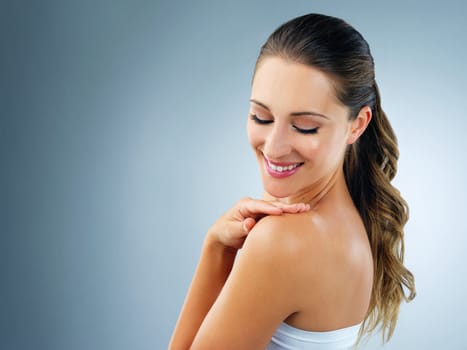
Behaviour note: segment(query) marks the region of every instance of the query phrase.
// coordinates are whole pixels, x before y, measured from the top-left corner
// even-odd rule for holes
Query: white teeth
[[[273,164],[269,163],[268,163],[271,169],[278,172],[290,171],[299,166],[300,164],[301,163],[293,164],[295,165],[283,166],[277,166]]]

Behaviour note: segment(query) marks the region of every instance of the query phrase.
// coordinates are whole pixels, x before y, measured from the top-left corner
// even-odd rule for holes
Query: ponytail
[[[373,332],[377,325],[381,322],[383,333],[383,341],[391,339],[397,320],[399,307],[402,300],[411,301],[415,296],[414,275],[403,265],[404,253],[403,228],[408,219],[408,208],[407,204],[398,191],[391,183],[397,171],[398,149],[396,136],[381,106],[378,85],[374,81],[374,105],[372,109],[372,118],[366,130],[355,143],[348,147],[344,162],[344,171],[347,184],[353,200],[362,218],[368,235],[374,262],[374,278],[372,294],[369,309],[359,335]],[[409,296],[405,295],[403,285],[409,290]]]

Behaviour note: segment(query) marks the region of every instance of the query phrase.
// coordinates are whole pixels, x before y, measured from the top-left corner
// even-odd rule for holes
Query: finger
[[[279,207],[285,212],[291,213],[304,212],[310,210],[310,204],[300,203],[287,204],[279,202],[272,202],[273,204],[278,206]]]
[[[262,216],[269,215],[280,215],[286,212],[291,213],[295,213],[307,211],[310,209],[310,205],[303,203],[296,203],[288,204],[275,201],[274,202],[270,201],[258,200],[249,198],[243,200],[239,202],[239,207],[238,211],[242,218],[253,217],[258,217],[258,214]]]
[[[253,218],[246,218],[243,222],[243,228],[245,233],[249,233],[254,226],[255,226],[256,222]]]
[[[252,199],[247,201],[240,204],[239,213],[245,218],[253,216],[260,214],[279,215],[283,213],[283,209],[270,203],[265,201],[255,200]]]

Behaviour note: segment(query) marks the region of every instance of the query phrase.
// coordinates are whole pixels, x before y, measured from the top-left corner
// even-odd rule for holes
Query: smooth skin
[[[354,120],[349,120],[348,109],[335,98],[333,81],[315,68],[276,57],[268,57],[263,60],[257,69],[253,82],[247,130],[250,143],[258,159],[264,188],[263,200],[243,199],[219,219],[207,233],[200,260],[170,343],[169,349],[265,349],[279,324],[284,321],[295,328],[316,331],[328,331],[358,324],[365,318],[371,295],[373,271],[372,257],[364,226],[348,192],[343,172],[343,161],[346,147],[356,141],[371,120],[371,108],[364,106]],[[275,163],[301,163],[298,171],[289,177],[275,178],[266,171],[267,161]]]

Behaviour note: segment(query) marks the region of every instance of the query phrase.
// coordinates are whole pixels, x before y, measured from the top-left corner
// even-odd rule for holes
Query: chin
[[[263,190],[271,196],[280,199],[278,198],[283,198],[291,196],[293,193],[290,188],[285,188],[282,186],[274,186],[266,184],[263,183]]]

